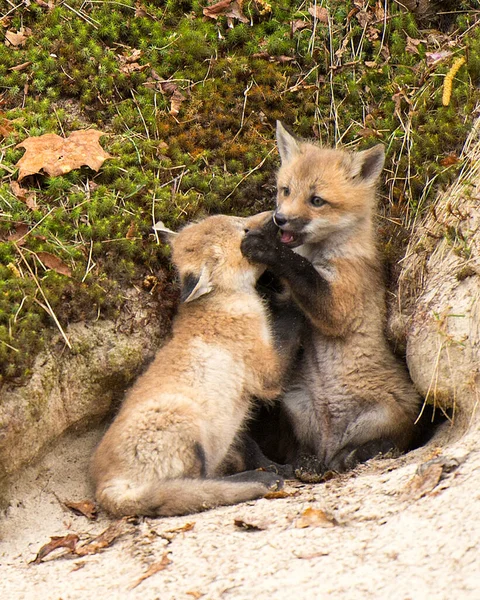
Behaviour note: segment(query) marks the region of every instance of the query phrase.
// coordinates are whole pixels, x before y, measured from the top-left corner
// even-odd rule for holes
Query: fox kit
[[[129,392],[119,413],[95,451],[91,467],[98,502],[114,516],[139,515],[161,516],[178,515],[262,497],[279,478],[272,473],[252,471],[224,477],[222,463],[227,462],[249,414],[253,396],[270,401],[280,394],[281,361],[275,347],[266,307],[256,292],[255,285],[265,267],[250,262],[241,254],[240,245],[247,229],[263,224],[272,213],[263,213],[247,219],[217,215],[186,227],[178,234],[162,229],[171,239],[173,261],[179,272],[181,283],[181,304],[173,326],[173,337],[157,354],[154,361]]]
[[[384,164],[384,151],[381,145],[359,152],[325,149],[313,143],[296,139],[277,121],[277,142],[281,159],[278,175],[277,206],[273,223],[248,234],[242,243],[242,250],[248,258],[263,264],[286,284],[291,296],[306,318],[307,323],[303,335],[303,353],[282,399],[282,404],[292,424],[298,447],[283,459],[294,462],[299,453],[314,453],[325,469],[343,471],[387,449],[406,450],[411,439],[420,401],[406,371],[393,355],[384,334],[385,318],[385,291],[374,238],[373,215],[375,204],[375,185]]]

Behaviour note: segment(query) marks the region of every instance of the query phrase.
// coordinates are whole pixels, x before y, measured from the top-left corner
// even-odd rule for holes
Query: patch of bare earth
[[[478,429],[473,426],[462,437],[447,423],[428,445],[397,459],[375,459],[351,473],[314,486],[289,481],[282,496],[178,518],[148,519],[114,522],[101,512],[95,521],[74,512],[63,503],[82,502],[93,497],[87,476],[88,459],[102,432],[98,429],[77,437],[68,437],[35,467],[31,467],[11,488],[10,505],[2,517],[0,548],[0,597],[12,599],[142,598],[149,599],[243,598],[248,599],[333,598],[444,599],[448,598],[477,599],[480,586],[480,445]],[[39,551],[56,535],[69,547],[50,551],[42,560]]]

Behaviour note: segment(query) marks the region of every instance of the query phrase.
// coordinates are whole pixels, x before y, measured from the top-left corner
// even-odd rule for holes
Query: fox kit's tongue
[[[281,230],[281,242],[286,244],[290,243],[294,241],[294,235],[290,232]]]

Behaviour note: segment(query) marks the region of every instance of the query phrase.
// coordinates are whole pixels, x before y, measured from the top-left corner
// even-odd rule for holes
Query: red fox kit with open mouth
[[[419,405],[419,398],[404,367],[395,358],[385,338],[385,291],[374,238],[373,215],[375,204],[375,186],[384,164],[384,150],[382,145],[360,152],[325,149],[316,144],[296,139],[277,121],[277,141],[281,159],[278,175],[277,206],[273,223],[248,234],[242,243],[242,252],[252,260],[263,264],[286,284],[294,301],[302,311],[307,321],[303,336],[303,354],[282,399],[282,404],[293,426],[298,448],[285,459],[295,461],[297,453],[315,453],[325,469],[343,471],[387,449],[405,450],[411,440]]]
[[[174,322],[172,338],[157,354],[153,362],[130,390],[119,413],[96,449],[91,467],[98,502],[112,515],[141,515],[160,516],[177,515],[254,499],[265,495],[270,487],[280,479],[272,473],[249,471],[222,478],[222,463],[228,461],[248,417],[254,396],[269,402],[280,394],[281,361],[275,347],[266,307],[254,288],[264,267],[250,262],[241,254],[240,245],[248,229],[263,224],[272,213],[263,213],[247,219],[219,215],[210,217],[199,223],[187,226],[178,235],[163,228],[171,240],[173,259],[181,279],[181,304]]]

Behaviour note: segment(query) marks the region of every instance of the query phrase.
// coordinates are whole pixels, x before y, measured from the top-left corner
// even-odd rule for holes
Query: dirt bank
[[[0,597],[11,599],[141,598],[145,600],[207,598],[269,599],[363,598],[416,599],[478,598],[480,553],[480,446],[478,431],[474,426],[461,437],[446,423],[429,444],[398,459],[374,460],[354,471],[323,484],[309,485],[292,482],[286,486],[288,497],[258,501],[181,518],[145,519],[120,525],[124,533],[103,551],[91,555],[58,557],[53,552],[41,564],[31,564],[40,548],[52,537],[78,533],[81,543],[105,530],[113,522],[101,513],[96,522],[74,514],[61,503],[92,498],[86,474],[87,460],[102,431],[98,430],[76,437],[68,437],[12,487],[10,507],[4,513],[1,524],[0,559],[1,566]],[[137,583],[152,565],[160,571]],[[236,519],[256,528],[235,525]],[[308,526],[308,516],[315,522]]]

